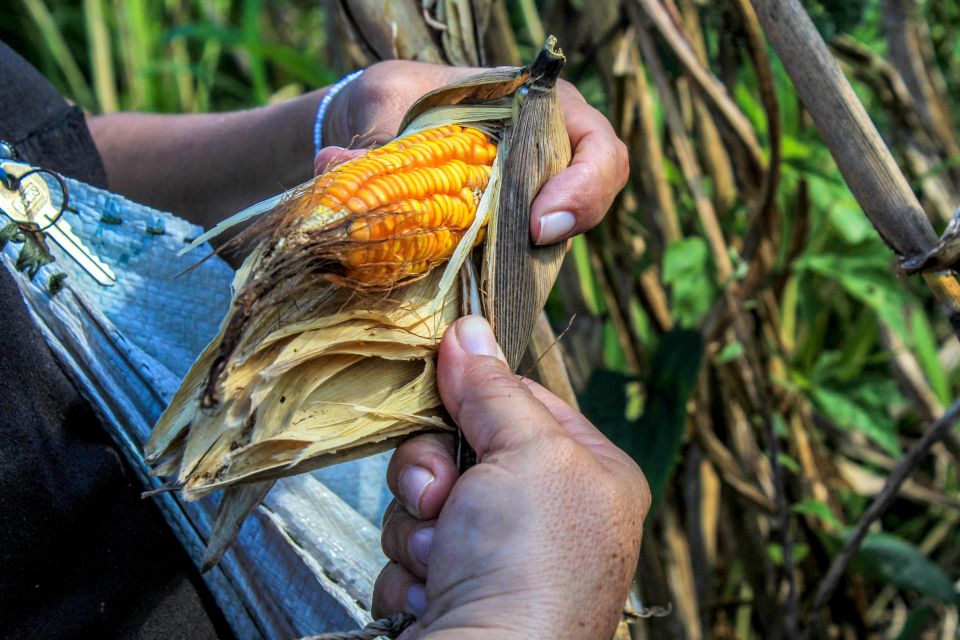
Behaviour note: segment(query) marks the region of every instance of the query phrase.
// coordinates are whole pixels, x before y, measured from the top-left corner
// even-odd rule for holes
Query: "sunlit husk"
[[[498,186],[498,214],[490,222],[484,254],[483,287],[485,311],[507,361],[516,370],[530,340],[538,315],[543,308],[560,268],[566,249],[563,243],[535,247],[530,240],[530,204],[547,180],[568,166],[571,159],[571,148],[555,86],[565,60],[552,36],[530,68],[529,80],[514,100],[514,115],[506,126],[500,149],[502,180]]]

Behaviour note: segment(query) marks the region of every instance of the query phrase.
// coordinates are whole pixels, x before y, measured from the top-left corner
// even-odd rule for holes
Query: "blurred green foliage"
[[[613,370],[599,370],[594,372],[582,396],[581,408],[598,426],[605,435],[615,442],[636,460],[645,473],[655,502],[661,497],[680,451],[685,430],[687,403],[696,384],[703,358],[703,343],[699,332],[686,329],[675,329],[661,336],[650,364],[649,374],[644,380],[645,401],[642,414],[636,419],[631,419],[631,385],[637,382],[636,378]]]
[[[829,38],[838,33],[849,32],[861,22],[868,7],[872,3],[868,0],[804,0],[803,4],[825,38]]]
[[[50,2],[46,0],[15,0],[19,8],[0,24],[0,38],[30,61],[66,95],[94,113],[121,109],[169,112],[228,110],[259,105],[331,83],[336,76],[325,59],[326,13],[319,2],[302,0],[281,3],[258,0],[84,0],[80,2]]]

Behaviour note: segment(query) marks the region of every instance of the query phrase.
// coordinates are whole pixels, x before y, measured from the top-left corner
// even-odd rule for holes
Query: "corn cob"
[[[317,246],[316,258],[337,266],[329,268],[331,279],[358,287],[387,288],[423,276],[438,264],[448,259],[475,218],[480,198],[490,178],[497,148],[480,130],[451,124],[408,135],[335,168],[316,179],[310,196],[298,203],[294,216],[304,221],[302,231],[305,243]]]

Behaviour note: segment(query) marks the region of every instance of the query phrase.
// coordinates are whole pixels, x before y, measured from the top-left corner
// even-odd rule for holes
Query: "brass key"
[[[59,207],[53,204],[49,185],[42,175],[45,171],[38,171],[30,165],[10,160],[2,160],[0,166],[2,171],[0,183],[0,211],[14,221],[21,224],[32,225],[55,243],[101,285],[112,286],[117,281],[114,272],[76,236]]]

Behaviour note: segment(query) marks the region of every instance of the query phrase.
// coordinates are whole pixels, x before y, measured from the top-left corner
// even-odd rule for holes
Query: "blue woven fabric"
[[[55,263],[45,268],[68,273],[70,285],[96,304],[120,332],[179,379],[185,375],[197,355],[216,334],[221,320],[229,307],[233,269],[216,255],[197,265],[209,246],[184,256],[175,255],[186,243],[204,230],[171,214],[137,204],[114,194],[68,179],[71,206],[77,212],[67,211],[64,215],[74,231],[92,251],[113,268],[119,279],[113,287],[101,287],[69,257],[58,257]]]
[[[101,417],[147,488],[159,486],[142,459],[142,443],[198,354],[215,335],[230,303],[234,270],[216,255],[196,264],[211,251],[207,244],[182,257],[176,253],[204,230],[189,222],[71,179],[66,179],[71,208],[63,215],[81,241],[113,270],[117,277],[115,286],[102,287],[54,243],[48,243],[55,261],[43,267],[32,281],[19,272],[14,275],[25,301],[42,334]],[[369,616],[356,608],[357,594],[334,594],[319,582],[315,570],[302,557],[302,549],[289,544],[287,534],[279,532],[277,522],[258,512],[244,525],[237,548],[204,577],[239,638],[287,637],[352,626]],[[383,455],[329,468],[316,475],[355,510],[376,525],[390,497],[383,479],[387,459]],[[160,508],[192,558],[198,563],[216,509],[211,499],[185,504],[170,493],[157,497]],[[274,500],[278,509],[314,494],[307,479],[291,478]],[[13,272],[21,244],[7,243],[0,254],[6,267]],[[356,519],[350,526],[358,531],[369,526],[352,512],[343,517]],[[62,290],[53,295],[51,285],[59,274],[66,274]],[[373,574],[361,577],[372,585]]]

